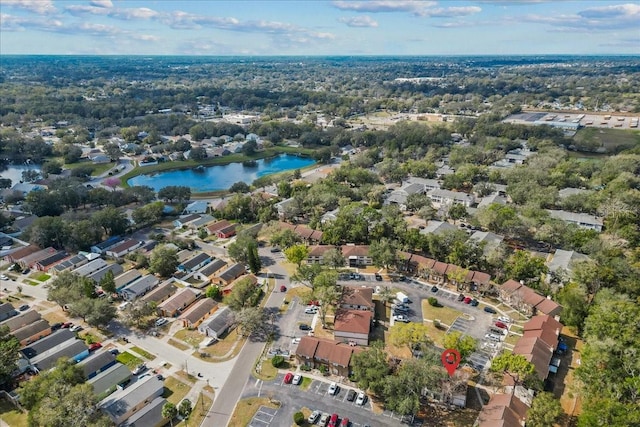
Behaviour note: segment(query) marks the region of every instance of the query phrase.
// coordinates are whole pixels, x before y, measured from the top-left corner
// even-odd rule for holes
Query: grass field
[[[163,396],[170,402],[176,405],[184,398],[189,391],[191,387],[179,380],[173,377],[166,378],[164,383],[165,389]]]
[[[155,358],[157,357],[152,354],[141,348],[135,346],[131,348],[134,352],[142,356],[148,360],[152,360],[157,359]]]
[[[116,356],[116,360],[125,365],[131,368],[135,368],[138,365],[143,362],[142,360],[130,353],[125,351],[121,353]]]
[[[230,427],[244,427],[249,425],[251,420],[261,405],[271,408],[279,408],[275,404],[271,403],[268,398],[264,397],[255,398],[251,398],[240,400],[237,405],[228,425]]]
[[[459,311],[452,308],[441,306],[443,307],[434,307],[429,304],[427,300],[422,300],[422,306],[423,318],[426,319],[433,320],[437,319],[441,322],[449,326],[454,322],[456,318],[462,315],[463,313]]]
[[[184,343],[171,338],[168,341],[169,344],[179,349],[184,351],[189,349],[189,346],[185,344]]]
[[[113,163],[94,164],[90,162],[76,162],[78,163],[66,164],[64,166],[65,169],[73,170],[79,167],[91,167],[92,169],[91,176],[97,176],[101,174],[106,172],[116,165]]]
[[[216,362],[220,362],[223,356],[227,355],[234,345],[240,338],[235,328],[222,339],[207,347],[202,349],[202,352],[207,353],[212,357],[217,359],[213,360],[209,358],[200,359],[207,361]],[[233,352],[228,357],[230,358],[235,357],[242,347],[242,343],[238,342]],[[195,355],[196,357],[200,352],[199,350]]]
[[[574,141],[577,146],[594,151],[600,148],[604,148],[607,153],[616,153],[628,148],[632,147],[640,143],[640,131],[634,130],[608,129],[585,128],[579,130],[574,137]]]

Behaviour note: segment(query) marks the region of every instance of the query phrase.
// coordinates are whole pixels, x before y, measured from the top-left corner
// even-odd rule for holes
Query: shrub
[[[439,307],[440,305],[436,297],[430,297],[428,298],[428,302],[431,306],[435,307]]]
[[[306,365],[304,365],[304,364],[300,366],[300,370],[308,372],[311,371],[312,368],[310,366]]]
[[[284,364],[284,357],[280,355],[277,355],[273,357],[271,361],[273,367],[278,368]]]
[[[294,412],[293,419],[296,425],[300,425],[299,426],[304,424],[305,420],[304,414],[301,412],[299,411],[295,413]]]

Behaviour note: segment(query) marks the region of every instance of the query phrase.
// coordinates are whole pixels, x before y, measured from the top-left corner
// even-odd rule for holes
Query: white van
[[[124,302],[118,306],[118,309],[120,310],[124,310],[132,303],[128,302]]]

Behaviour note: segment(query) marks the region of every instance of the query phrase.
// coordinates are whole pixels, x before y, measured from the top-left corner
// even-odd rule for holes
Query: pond
[[[157,191],[164,187],[173,185],[188,186],[194,192],[204,192],[226,190],[235,183],[240,181],[250,184],[258,178],[267,175],[285,171],[299,169],[315,163],[314,159],[285,154],[275,157],[257,160],[255,166],[245,166],[241,163],[232,163],[225,165],[215,165],[201,168],[160,172],[147,175],[141,175],[131,178],[126,182],[131,186],[148,186]]]
[[[22,172],[29,170],[33,170],[40,171],[40,165],[23,165],[9,165],[4,169],[0,169],[0,178],[7,178],[12,180],[12,186],[19,183],[22,179]]]

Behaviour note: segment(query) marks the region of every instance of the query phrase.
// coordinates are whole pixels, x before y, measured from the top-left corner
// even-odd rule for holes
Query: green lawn
[[[455,321],[455,319],[463,314],[461,311],[456,310],[452,308],[442,306],[440,307],[434,307],[429,304],[427,300],[422,300],[422,308],[423,318],[426,319],[433,320],[438,319],[443,323],[449,326]]]
[[[191,387],[179,380],[173,377],[166,378],[164,383],[165,389],[163,395],[168,401],[177,405],[186,395],[189,391]]]
[[[577,146],[594,151],[599,148],[604,147],[607,153],[616,153],[624,149],[633,147],[640,143],[640,131],[636,130],[608,129],[584,128],[579,130],[573,138]]]
[[[65,164],[63,168],[71,170],[81,167],[85,167],[87,166],[92,168],[91,176],[97,176],[101,174],[106,172],[115,166],[115,163],[94,164],[85,160],[84,162],[80,162],[69,164]]]
[[[131,368],[135,368],[135,367],[143,362],[142,360],[130,353],[125,351],[117,355],[116,360],[125,365]]]
[[[152,354],[141,348],[135,346],[131,348],[134,352],[140,355],[149,360],[153,360],[157,357]]]
[[[3,399],[0,402],[0,419],[6,423],[11,427],[25,426],[28,425],[27,418],[27,412],[21,412],[16,409],[14,405]]]

